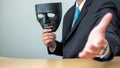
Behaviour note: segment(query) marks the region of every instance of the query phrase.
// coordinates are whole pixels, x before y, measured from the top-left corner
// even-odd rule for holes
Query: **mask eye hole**
[[[55,17],[55,14],[53,13],[48,13],[48,15],[47,13],[48,17]]]
[[[38,14],[38,18],[43,18],[43,14]]]

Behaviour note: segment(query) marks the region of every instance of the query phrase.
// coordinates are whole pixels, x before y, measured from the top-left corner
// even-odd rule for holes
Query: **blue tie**
[[[76,7],[76,9],[73,22],[72,24],[72,28],[73,27],[78,17],[80,12],[79,7]]]

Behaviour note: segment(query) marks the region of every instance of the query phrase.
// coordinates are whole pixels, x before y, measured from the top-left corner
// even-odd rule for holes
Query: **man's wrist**
[[[107,40],[105,40],[106,44],[105,43],[104,47],[98,55],[95,56],[101,58],[105,58],[109,57],[110,53],[110,48]]]
[[[50,52],[54,52],[56,48],[56,43],[53,43],[55,44],[49,47]]]

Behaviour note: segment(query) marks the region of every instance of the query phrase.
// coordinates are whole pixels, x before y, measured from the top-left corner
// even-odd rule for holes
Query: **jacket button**
[[[115,50],[117,53],[119,51],[119,47],[116,47]]]

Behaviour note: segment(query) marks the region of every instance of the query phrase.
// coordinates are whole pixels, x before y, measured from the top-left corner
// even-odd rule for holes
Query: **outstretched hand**
[[[104,47],[106,43],[105,38],[105,33],[106,29],[108,26],[112,18],[112,13],[107,13],[102,19],[98,25],[94,28],[93,29],[90,33],[86,44],[85,45],[85,46],[82,52],[79,53],[79,57],[82,58],[93,58],[101,52],[101,51]]]

